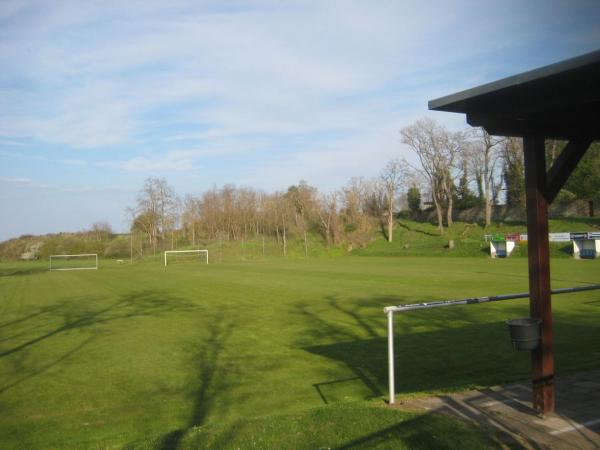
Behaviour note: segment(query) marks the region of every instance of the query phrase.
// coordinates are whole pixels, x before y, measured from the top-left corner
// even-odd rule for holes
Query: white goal
[[[49,270],[52,271],[81,270],[98,270],[98,254],[73,254],[71,255],[50,255],[49,260]]]
[[[165,268],[168,264],[168,261],[174,258],[178,260],[183,259],[194,259],[205,260],[206,264],[208,264],[208,250],[202,249],[204,250],[180,250],[164,251],[164,264]]]

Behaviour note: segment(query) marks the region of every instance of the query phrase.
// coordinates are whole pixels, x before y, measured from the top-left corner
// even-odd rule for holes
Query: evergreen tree
[[[566,183],[564,189],[571,192],[578,198],[588,199],[589,198],[600,198],[600,143],[593,143],[590,147],[575,169]]]
[[[419,188],[413,184],[409,189],[407,193],[407,199],[409,210],[414,214],[418,214],[421,210],[421,194]]]
[[[524,169],[523,153],[521,141],[514,138],[510,138],[505,141],[503,152],[504,162],[504,167],[503,176],[506,189],[506,205],[513,206],[525,207],[525,192]]]
[[[480,203],[476,195],[475,196],[471,190],[470,191],[469,184],[466,164],[463,168],[463,172],[461,177],[459,180],[459,184],[455,191],[455,204],[457,209],[461,210],[475,207]]]

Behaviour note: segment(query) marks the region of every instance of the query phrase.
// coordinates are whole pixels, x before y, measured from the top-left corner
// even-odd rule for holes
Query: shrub
[[[119,258],[126,257],[130,255],[130,243],[129,239],[121,238],[116,238],[109,242],[104,251],[104,256],[110,258]]]

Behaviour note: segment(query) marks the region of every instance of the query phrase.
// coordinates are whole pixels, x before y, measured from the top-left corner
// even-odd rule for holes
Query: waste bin
[[[513,350],[521,351],[532,350],[536,349],[538,347],[540,339],[540,329],[541,319],[535,318],[518,318],[516,319],[511,319],[506,322],[509,328],[509,331],[512,342]]]

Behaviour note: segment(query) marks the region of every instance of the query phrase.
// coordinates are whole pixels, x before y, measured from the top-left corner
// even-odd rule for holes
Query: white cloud
[[[25,144],[21,142],[7,139],[0,139],[0,146],[9,146],[20,147],[25,146]]]
[[[79,193],[92,192],[132,192],[131,188],[120,186],[94,186],[86,184],[85,185],[67,186],[40,182],[28,177],[8,177],[0,176],[0,183],[9,186],[19,189],[24,189],[41,190],[47,192]]]
[[[404,75],[432,66],[432,59],[420,50],[431,40],[422,38],[425,25],[433,29],[442,21],[410,3],[381,2],[377,8],[352,2],[308,3],[301,8],[285,4],[251,3],[233,15],[220,11],[218,5],[180,3],[174,8],[152,3],[140,9],[141,4],[129,3],[105,8],[76,2],[62,6],[42,2],[39,15],[30,15],[24,31],[0,47],[0,60],[11,61],[12,69],[19,74],[33,74],[32,81],[44,87],[42,98],[24,94],[24,106],[4,116],[3,127],[13,136],[26,136],[79,148],[99,148],[130,143],[153,123],[143,118],[144,114],[181,103],[189,105],[188,113],[164,114],[163,122],[176,124],[177,120],[185,120],[214,129],[226,136],[248,133],[309,133],[345,129],[372,131],[376,127],[372,107],[373,100],[383,103],[385,113],[391,108],[384,101],[395,103],[382,89]],[[31,55],[25,59],[14,58],[27,49]],[[20,97],[22,93],[12,91],[11,96]]]
[[[126,172],[136,172],[146,174],[151,174],[190,171],[194,169],[194,161],[190,158],[180,157],[169,155],[154,157],[146,157],[140,156],[121,161],[107,161],[96,163],[97,166],[111,168]]]
[[[43,189],[47,189],[52,187],[51,185],[43,183],[36,182],[30,178],[24,177],[0,177],[0,182],[7,185],[11,185],[20,188]]]
[[[31,160],[41,161],[45,161],[49,160],[44,156],[40,155],[34,155],[26,153],[22,153],[11,151],[0,150],[0,156],[10,157],[11,158]]]
[[[388,159],[408,154],[399,139],[398,129],[427,114],[427,100],[598,47],[598,8],[595,1],[554,2],[507,0],[503,2],[388,0],[374,2],[309,0],[298,3],[262,0],[239,2],[172,0],[146,0],[87,2],[76,0],[2,0],[0,6],[0,142],[5,187],[97,190],[118,180],[136,180],[145,175],[172,175],[177,182],[198,176],[205,184],[232,182],[266,188],[283,188],[301,178],[327,190],[343,185],[350,176],[374,176]],[[32,178],[21,179],[13,174],[45,173],[47,180],[80,180],[84,173],[91,178],[87,187],[73,181],[74,187],[44,185]],[[463,116],[433,113],[434,117],[453,129],[466,126]],[[36,171],[23,171],[24,161],[35,167]]]

